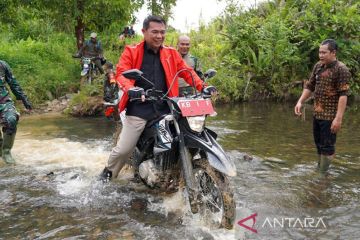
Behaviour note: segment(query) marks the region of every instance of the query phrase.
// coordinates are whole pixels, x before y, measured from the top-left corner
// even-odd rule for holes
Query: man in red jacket
[[[134,46],[126,46],[118,62],[116,72],[116,79],[124,94],[119,104],[120,112],[126,108],[126,118],[123,123],[123,127],[116,146],[112,150],[109,157],[107,165],[100,176],[101,181],[109,181],[112,177],[116,178],[118,174],[131,155],[141,134],[143,131],[147,122],[148,121],[170,112],[168,105],[164,102],[160,103],[145,101],[144,91],[153,87],[145,81],[136,81],[125,78],[122,74],[125,70],[136,69],[141,70],[146,78],[154,84],[156,90],[160,90],[165,93],[169,91],[168,96],[173,97],[179,94],[178,79],[172,84],[174,78],[179,70],[187,69],[178,75],[193,86],[192,76],[194,79],[196,90],[212,94],[216,93],[216,88],[211,86],[203,88],[203,82],[197,75],[192,68],[187,65],[175,48],[165,47],[163,43],[165,39],[166,29],[166,23],[163,18],[156,16],[149,16],[144,20],[142,32],[145,40]],[[133,98],[141,98],[143,101],[128,101]]]

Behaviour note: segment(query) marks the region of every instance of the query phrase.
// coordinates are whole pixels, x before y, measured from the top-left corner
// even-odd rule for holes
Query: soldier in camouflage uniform
[[[12,92],[15,96],[17,100],[22,100],[24,105],[27,110],[31,110],[32,108],[31,104],[13,75],[11,70],[8,64],[4,61],[0,61],[0,122],[3,126],[2,133],[0,131],[0,153],[2,157],[5,162],[11,164],[16,163],[11,154],[11,150],[13,146],[17,128],[17,123],[19,118],[19,114],[15,108],[14,103],[10,97],[9,91],[6,87],[6,83],[8,84]]]
[[[323,174],[327,171],[335,154],[336,133],[340,130],[347,102],[347,97],[349,93],[349,82],[351,75],[345,64],[336,59],[337,45],[334,39],[327,39],[321,43],[319,50],[319,56],[320,60],[314,67],[310,78],[306,83],[302,94],[295,107],[295,115],[301,115],[302,104],[310,97],[312,92],[314,92],[314,106],[313,131],[314,139],[318,155],[318,168]]]
[[[90,39],[86,41],[85,42],[83,46],[76,55],[76,57],[82,57],[82,56],[91,58],[95,57],[94,63],[99,70],[101,74],[104,74],[104,71],[102,67],[102,61],[104,61],[103,50],[101,43],[97,38],[97,34],[94,32],[90,34]]]
[[[203,79],[203,75],[200,64],[198,58],[194,56],[189,53],[190,47],[190,37],[186,36],[187,35],[183,35],[178,38],[177,49],[188,66],[189,66],[194,69],[194,70],[198,76],[202,79]],[[180,78],[179,81],[179,96],[183,96],[185,94],[183,93],[192,94],[193,92],[193,88],[188,85],[184,80]]]

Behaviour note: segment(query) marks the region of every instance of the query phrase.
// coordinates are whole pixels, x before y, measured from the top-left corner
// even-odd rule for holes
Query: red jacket
[[[121,112],[125,109],[128,102],[128,90],[134,86],[135,81],[125,78],[122,74],[124,71],[132,69],[138,69],[140,70],[143,59],[144,51],[144,46],[145,42],[143,41],[138,44],[130,46],[126,46],[122,54],[116,67],[116,80],[118,83],[120,88],[124,91],[124,95],[123,95],[119,105],[119,111]],[[203,87],[203,82],[197,75],[194,70],[185,63],[180,55],[175,48],[168,47],[164,46],[160,48],[160,60],[162,64],[165,74],[166,83],[168,88],[169,89],[172,82],[176,74],[180,70],[185,69],[189,70],[194,78],[195,83],[197,91],[201,91]],[[176,79],[169,92],[169,97],[173,97],[178,96],[179,92],[178,85],[178,79]],[[188,83],[193,86],[192,79],[190,73],[186,71],[182,71],[178,76],[184,79]]]

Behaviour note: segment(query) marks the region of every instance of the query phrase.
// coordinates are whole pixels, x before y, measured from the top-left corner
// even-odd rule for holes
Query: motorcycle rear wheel
[[[197,186],[198,186],[200,202],[199,211],[201,217],[210,227],[232,229],[235,219],[235,210],[236,208],[232,190],[230,189],[229,182],[226,176],[212,168],[209,163],[205,160],[201,160],[195,164],[194,169],[194,174]]]

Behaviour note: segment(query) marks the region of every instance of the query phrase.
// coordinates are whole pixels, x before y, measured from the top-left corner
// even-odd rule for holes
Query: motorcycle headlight
[[[203,131],[205,123],[205,115],[201,116],[189,117],[187,117],[187,120],[190,127],[193,131],[199,132],[199,133]]]

